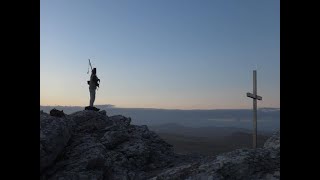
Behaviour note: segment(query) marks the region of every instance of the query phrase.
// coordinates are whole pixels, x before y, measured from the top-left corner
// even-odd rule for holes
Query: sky
[[[257,77],[258,95],[262,96],[262,101],[258,101],[258,107],[280,107],[280,4],[279,0],[154,0],[40,0],[40,105],[89,106],[89,91],[87,83],[89,79],[88,68],[88,58],[97,70],[97,75],[101,80],[100,87],[97,91],[95,104],[111,104],[117,107],[179,109],[243,109],[252,108],[252,99],[245,96],[247,92],[252,92],[253,86],[252,70],[257,69]]]

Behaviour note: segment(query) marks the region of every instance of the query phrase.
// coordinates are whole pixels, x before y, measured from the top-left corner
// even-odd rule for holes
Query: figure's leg
[[[93,91],[92,95],[93,93],[92,104],[92,108],[95,100],[96,90],[95,89],[91,90]]]
[[[93,92],[93,90],[91,89],[89,89],[90,95],[90,107],[94,106],[93,105],[94,99],[93,95],[94,97]]]

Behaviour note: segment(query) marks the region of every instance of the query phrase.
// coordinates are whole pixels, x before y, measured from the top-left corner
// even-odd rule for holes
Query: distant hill
[[[149,126],[150,129],[158,133],[161,133],[174,134],[186,136],[201,137],[211,137],[209,138],[218,137],[223,137],[238,133],[244,133],[251,134],[252,130],[247,129],[243,128],[229,127],[217,127],[213,126],[203,127],[190,127],[184,126],[174,123],[170,123],[168,124],[159,125],[153,126]],[[271,132],[265,131],[258,131],[259,134],[268,136],[271,135]]]
[[[190,127],[182,126],[178,124],[170,123],[172,124],[167,124],[155,126],[149,126],[149,129],[155,132],[161,136],[165,140],[169,143],[173,145],[176,153],[199,153],[205,155],[214,155],[230,151],[241,148],[252,148],[252,134],[251,130],[239,128],[229,127],[198,127],[194,128]],[[262,146],[266,139],[272,135],[272,133],[259,131],[258,134],[258,146]]]
[[[204,155],[216,155],[230,151],[243,148],[252,148],[252,134],[240,132],[225,136],[209,137],[204,137],[188,136],[176,134],[173,134],[157,132],[157,134],[167,142],[173,145],[175,152],[180,154],[197,153]],[[262,135],[258,135],[258,147],[262,147],[263,145],[270,136]]]
[[[213,127],[215,126],[207,127],[189,127],[180,125],[178,124],[173,123],[169,124],[166,124],[154,126],[149,126],[150,129],[158,133],[162,133],[173,134],[188,136],[199,137],[221,137],[229,135],[236,132],[248,132],[249,134],[249,130],[240,128],[228,127]]]

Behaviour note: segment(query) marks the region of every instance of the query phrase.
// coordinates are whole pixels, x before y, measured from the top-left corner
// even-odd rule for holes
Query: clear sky
[[[252,108],[252,99],[246,97],[246,92],[252,92],[252,70],[257,68],[258,84],[258,95],[262,96],[264,100],[258,102],[258,107],[280,107],[280,0],[143,0],[41,0],[40,61],[41,65],[40,74],[40,105],[74,105],[87,106],[89,102],[89,92],[87,82],[91,74],[87,74],[89,57],[97,70],[97,74],[101,81],[101,88],[97,91],[95,104],[112,104],[118,107],[143,107],[173,109],[225,109]]]

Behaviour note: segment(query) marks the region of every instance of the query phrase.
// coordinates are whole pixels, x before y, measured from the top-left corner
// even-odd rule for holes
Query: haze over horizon
[[[130,109],[151,109],[168,110],[252,110],[252,107],[244,108],[214,108],[216,109],[210,108],[206,108],[208,109],[202,108],[185,109],[173,108],[162,108],[144,107],[119,107],[114,105],[108,104],[96,104],[94,105],[98,107],[103,106],[108,106],[108,108],[113,108]],[[84,106],[78,105],[61,105],[57,104],[51,105],[44,105],[40,104],[40,108],[43,107],[78,107],[84,107],[88,105],[82,105]],[[258,111],[260,109],[275,109],[280,110],[280,107],[258,107]]]
[[[52,1],[41,0],[40,7],[40,104],[46,106],[50,105],[71,106],[87,106],[89,102],[89,92],[87,82],[90,74],[87,74],[89,57],[97,70],[97,74],[101,81],[101,87],[97,92],[95,104],[112,104],[120,108],[194,109],[252,109],[252,99],[246,97],[246,92],[252,92],[252,70],[257,67],[258,93],[264,99],[258,102],[258,107],[280,107],[280,4],[279,0],[261,1],[248,0],[242,1],[231,0],[225,1],[204,1],[178,0],[149,1],[143,0],[131,1],[127,0],[119,1],[113,0],[103,1],[95,0],[91,1],[77,0],[64,1],[60,0]]]

